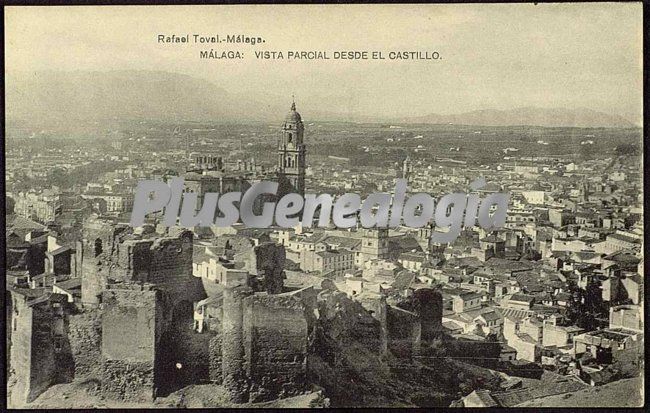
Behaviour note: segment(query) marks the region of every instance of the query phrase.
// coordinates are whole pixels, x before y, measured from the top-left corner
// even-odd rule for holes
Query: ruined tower
[[[156,395],[156,388],[161,386],[160,382],[165,380],[160,371],[159,361],[161,349],[165,347],[161,343],[162,304],[161,295],[152,284],[119,283],[108,286],[103,292],[102,302],[105,307],[102,316],[102,332],[101,349],[104,377],[102,381],[102,390],[105,394],[118,399],[140,401],[151,401]]]
[[[442,296],[440,292],[430,288],[422,288],[415,290],[414,294],[417,301],[418,314],[420,318],[421,328],[421,339],[424,341],[430,341],[439,337],[442,331]]]
[[[53,384],[71,381],[72,373],[72,364],[70,358],[70,347],[66,334],[66,311],[67,299],[64,295],[49,293],[40,296],[34,289],[25,289],[11,288],[11,338],[10,365],[8,381],[11,385],[12,389],[8,402],[16,406],[21,406],[32,401]]]
[[[238,287],[225,288],[223,294],[223,305],[222,340],[222,370],[223,384],[229,395],[230,401],[237,403],[249,402],[249,383],[245,368],[246,356],[244,337],[244,310],[243,299],[253,293],[250,289],[245,286],[236,286]]]

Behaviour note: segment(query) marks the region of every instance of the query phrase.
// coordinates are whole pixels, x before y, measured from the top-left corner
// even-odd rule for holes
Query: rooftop
[[[523,294],[513,294],[509,300],[509,301],[513,301],[530,303],[534,301],[535,297],[529,295]]]

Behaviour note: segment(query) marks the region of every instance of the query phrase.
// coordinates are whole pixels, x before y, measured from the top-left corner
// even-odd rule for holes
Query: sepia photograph
[[[4,5],[4,238],[6,407],[10,409],[353,408],[644,408],[644,2],[582,3],[123,5]]]

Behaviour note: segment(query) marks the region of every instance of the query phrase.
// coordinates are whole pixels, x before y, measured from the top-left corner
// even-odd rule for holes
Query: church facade
[[[235,170],[228,169],[220,156],[212,154],[198,153],[188,154],[189,165],[184,175],[185,183],[184,192],[190,192],[197,193],[196,214],[200,211],[206,193],[244,192],[256,182],[265,181],[277,181],[279,185],[277,195],[264,194],[255,199],[254,212],[261,213],[264,202],[276,202],[283,196],[289,193],[298,193],[303,196],[305,191],[306,149],[304,142],[304,126],[300,115],[296,110],[295,102],[293,102],[290,110],[285,118],[281,128],[277,146],[277,165],[275,169],[265,170],[261,168],[243,168],[239,167]]]

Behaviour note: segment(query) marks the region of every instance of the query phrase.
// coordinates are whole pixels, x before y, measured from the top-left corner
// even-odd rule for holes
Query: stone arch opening
[[[172,309],[168,327],[162,334],[158,353],[157,374],[156,386],[158,390],[158,395],[163,397],[188,385],[209,381],[209,357],[208,353],[210,334],[198,333],[193,330],[193,304],[185,299],[175,303]]]

